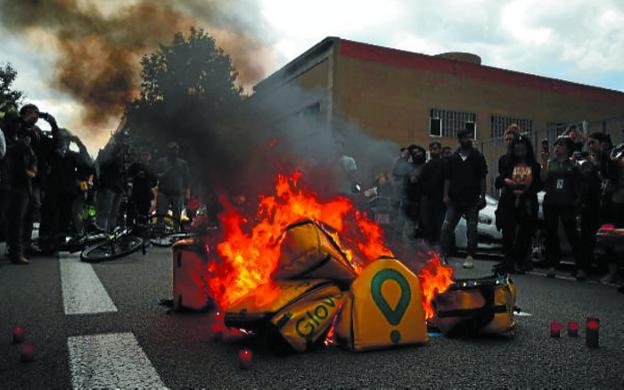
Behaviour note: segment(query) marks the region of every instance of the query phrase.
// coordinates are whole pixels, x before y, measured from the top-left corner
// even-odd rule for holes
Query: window
[[[476,113],[453,111],[434,108],[430,110],[430,135],[438,137],[456,137],[457,131],[465,129],[470,129],[474,131],[474,136],[476,140]]]
[[[442,131],[441,122],[440,118],[436,117],[437,118],[430,118],[429,131],[429,135],[435,137],[441,137],[442,135]]]
[[[491,118],[491,137],[499,142],[502,142],[503,136],[506,129],[512,124],[517,124],[522,130],[526,134],[530,136],[533,132],[533,123],[531,119],[527,119],[511,117],[492,115]]]

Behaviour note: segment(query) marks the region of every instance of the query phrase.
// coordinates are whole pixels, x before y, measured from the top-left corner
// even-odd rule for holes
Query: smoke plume
[[[72,96],[83,108],[85,125],[98,126],[121,114],[126,104],[138,95],[140,57],[156,49],[160,43],[169,43],[176,32],[186,32],[192,26],[203,28],[214,36],[216,41],[230,56],[239,73],[239,81],[243,87],[247,87],[262,77],[270,65],[272,52],[259,37],[260,21],[258,8],[248,1],[238,2],[211,0],[194,0],[179,2],[160,0],[139,0],[96,2],[88,0],[0,0],[0,21],[5,29],[27,35],[39,46],[53,47],[57,50],[53,80],[49,83],[55,88]]]

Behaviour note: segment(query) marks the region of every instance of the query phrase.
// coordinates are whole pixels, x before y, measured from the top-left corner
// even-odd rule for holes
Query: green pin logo
[[[408,307],[411,300],[411,290],[408,282],[404,276],[399,272],[393,269],[383,269],[373,276],[371,283],[371,294],[375,303],[389,323],[395,326],[399,324]],[[394,280],[400,287],[401,291],[401,295],[398,303],[394,309],[392,309],[382,294],[382,284],[388,280]],[[399,342],[401,336],[399,331],[393,330],[390,334],[391,341],[395,344]]]

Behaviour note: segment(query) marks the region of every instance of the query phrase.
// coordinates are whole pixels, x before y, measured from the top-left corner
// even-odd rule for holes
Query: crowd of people
[[[145,149],[131,152],[128,136],[124,132],[116,134],[93,161],[81,139],[66,129],[60,128],[52,115],[42,112],[34,104],[26,104],[17,112],[7,112],[0,121],[0,241],[6,241],[8,259],[15,264],[28,264],[31,256],[57,252],[64,244],[67,236],[84,234],[86,230],[109,232],[119,225],[120,206],[123,198],[127,198],[126,216],[130,224],[140,219],[145,220],[152,209],[163,215],[170,211],[179,220],[185,198],[189,195],[189,169],[187,163],[179,157],[179,146],[173,142],[168,145],[166,154],[155,163],[151,164],[151,150]],[[95,204],[95,220],[88,224],[87,206]],[[47,121],[51,127],[51,131],[42,131],[36,124],[41,119]],[[32,240],[35,221],[39,221],[38,241]],[[156,206],[151,205],[156,195]]]
[[[531,245],[539,230],[545,234],[545,244],[547,276],[554,277],[556,268],[561,260],[559,229],[560,224],[571,247],[576,266],[574,274],[578,280],[586,280],[595,261],[596,233],[601,225],[608,224],[624,228],[624,146],[614,147],[608,134],[595,132],[586,137],[576,126],[570,126],[556,141],[551,151],[547,141],[543,141],[541,150],[536,152],[530,140],[517,125],[513,124],[505,131],[503,139],[506,149],[498,161],[495,188],[500,195],[496,212],[496,226],[502,233],[504,260],[494,268],[498,272],[523,273],[533,268],[530,253]],[[393,237],[411,236],[423,238],[430,245],[438,248],[444,259],[452,253],[455,237],[455,229],[461,217],[465,217],[467,234],[467,255],[463,263],[465,268],[472,268],[478,241],[478,212],[486,206],[486,180],[488,169],[484,155],[472,146],[473,134],[471,130],[462,130],[457,133],[459,146],[455,151],[436,142],[429,144],[429,159],[421,146],[413,145],[402,148],[393,168],[390,183],[394,209],[394,221],[391,228]],[[606,283],[615,283],[618,273],[617,253],[607,247],[607,275],[602,279]],[[544,195],[542,206],[544,221],[540,230],[538,193],[542,191]]]
[[[154,211],[162,215],[170,211],[178,220],[189,193],[189,166],[179,155],[179,146],[175,143],[168,144],[166,151],[153,165],[151,149],[131,150],[129,136],[123,132],[116,133],[93,161],[79,137],[58,126],[54,117],[41,111],[33,104],[27,104],[18,111],[5,114],[0,123],[0,235],[7,243],[8,257],[14,264],[28,264],[29,256],[58,251],[67,235],[85,232],[85,205],[95,203],[95,218],[89,228],[107,233],[118,226],[122,199],[127,199],[126,222],[135,223]],[[595,261],[596,232],[603,223],[624,228],[624,144],[614,148],[608,134],[596,132],[586,136],[573,125],[558,139],[551,150],[546,140],[538,152],[520,128],[514,124],[505,131],[503,138],[507,150],[499,157],[495,187],[500,194],[496,214],[496,226],[502,233],[504,260],[494,268],[498,272],[521,273],[532,268],[529,251],[536,234],[545,234],[547,275],[552,277],[561,258],[559,231],[560,224],[571,247],[576,264],[575,277],[580,280],[586,279]],[[456,150],[433,141],[427,149],[415,144],[402,148],[390,174],[380,174],[376,180],[378,192],[391,199],[392,221],[387,232],[390,238],[403,239],[406,235],[423,239],[446,259],[453,251],[456,227],[463,216],[466,221],[467,253],[462,266],[471,269],[477,248],[479,211],[486,206],[486,180],[488,168],[484,155],[473,146],[473,131],[464,130],[457,132],[458,146]],[[353,159],[341,154],[340,163],[345,173],[345,183],[353,183],[357,168]],[[610,252],[604,282],[615,283],[618,274],[617,253]],[[538,230],[539,191],[544,191],[543,203],[544,229]],[[40,220],[38,243],[32,242],[34,220]],[[52,130],[43,132],[36,124],[39,119],[47,121]],[[343,193],[353,192],[350,184]]]

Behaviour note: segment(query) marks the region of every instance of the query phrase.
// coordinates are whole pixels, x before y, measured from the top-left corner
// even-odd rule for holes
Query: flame
[[[273,194],[259,196],[255,213],[247,213],[250,217],[244,216],[242,207],[249,207],[248,203],[235,208],[224,196],[219,197],[225,211],[219,216],[223,227],[221,235],[215,235],[206,247],[217,248],[210,255],[219,254],[207,267],[210,293],[222,309],[226,309],[234,302],[260,286],[268,286],[262,300],[272,298],[279,290],[272,287],[270,275],[277,268],[283,233],[288,226],[304,219],[312,220],[326,227],[337,244],[342,248],[348,259],[358,273],[369,263],[381,257],[394,257],[393,251],[384,244],[383,230],[364,213],[357,210],[350,199],[341,196],[324,202],[314,191],[303,188],[301,184],[302,172],[296,171],[290,175],[277,175]],[[437,292],[445,291],[452,282],[452,269],[443,265],[432,251],[431,260],[419,274],[423,288],[423,302],[428,318],[432,316],[431,302]]]
[[[435,314],[432,304],[433,300],[437,294],[445,292],[453,282],[453,267],[443,265],[438,255],[433,251],[429,251],[430,260],[427,263],[420,271],[418,275],[420,282],[423,298],[423,306],[425,311],[426,319],[431,319]]]

